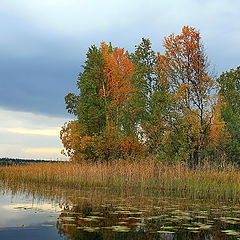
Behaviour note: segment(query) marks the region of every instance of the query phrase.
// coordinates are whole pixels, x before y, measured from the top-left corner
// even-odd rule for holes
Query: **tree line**
[[[9,158],[3,157],[5,158],[0,158],[0,166],[18,165],[23,165],[31,163],[48,163],[52,162],[51,163],[57,162],[59,161],[49,160],[44,160],[28,159],[13,158]]]
[[[162,160],[170,162],[185,161],[194,166],[204,161],[226,161],[239,162],[240,157],[240,68],[223,73],[217,78],[213,76],[201,38],[199,31],[192,27],[185,26],[179,35],[172,34],[164,38],[163,42],[164,52],[160,53],[153,50],[149,39],[143,38],[140,44],[135,46],[135,50],[132,54],[122,48],[115,47],[102,41],[100,47],[91,46],[88,50],[83,70],[79,75],[77,83],[79,94],[70,93],[65,96],[66,108],[76,119],[65,124],[61,129],[60,137],[64,147],[63,153],[76,162],[84,160],[95,161],[112,161],[116,159],[135,159],[152,156],[158,160]]]

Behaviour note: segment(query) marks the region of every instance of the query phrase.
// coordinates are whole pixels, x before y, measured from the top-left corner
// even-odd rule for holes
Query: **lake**
[[[148,196],[120,193],[114,193],[105,188],[94,189],[94,190],[87,189],[79,191],[58,189],[38,189],[0,185],[0,239],[9,240],[22,239],[26,240],[30,239],[39,240],[69,239],[73,240],[82,239],[88,240],[103,239],[126,239],[183,240],[188,239],[195,240],[240,239],[240,206],[236,204],[220,202],[211,202],[199,200],[194,201],[186,199]]]

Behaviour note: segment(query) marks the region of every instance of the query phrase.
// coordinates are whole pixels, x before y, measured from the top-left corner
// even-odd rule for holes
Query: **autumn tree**
[[[101,46],[101,50],[103,55],[104,64],[103,71],[103,79],[101,87],[99,93],[101,97],[105,103],[106,109],[106,123],[112,125],[119,127],[123,127],[121,120],[122,114],[125,110],[125,107],[134,89],[131,83],[131,79],[133,72],[133,65],[128,57],[128,53],[124,49],[116,48],[112,49],[111,45],[108,45],[102,42]]]
[[[188,153],[190,160],[194,165],[198,164],[201,155],[209,141],[209,134],[211,124],[213,124],[214,114],[214,100],[218,96],[214,96],[215,82],[209,73],[209,66],[201,39],[200,33],[194,28],[186,26],[183,27],[180,35],[176,35],[172,34],[164,39],[165,55],[158,54],[158,65],[157,69],[161,83],[167,87],[173,103],[173,110],[171,119],[169,123],[170,127],[170,131],[169,135],[176,152],[185,154]]]
[[[109,160],[124,157],[128,155],[138,155],[141,151],[141,147],[135,135],[130,135],[126,130],[126,125],[124,121],[125,113],[128,111],[126,107],[130,97],[134,90],[134,87],[131,82],[134,67],[128,57],[128,53],[124,49],[114,48],[110,44],[102,43],[100,48],[93,46],[88,49],[87,58],[83,67],[83,72],[79,74],[77,85],[79,91],[78,95],[70,93],[65,97],[66,105],[68,112],[75,115],[77,119],[76,121],[71,121],[63,126],[60,137],[65,148],[65,154],[75,161],[79,161],[83,159],[92,160]]]
[[[64,150],[62,150],[62,154],[70,158],[71,161],[78,162],[87,159],[95,160],[96,157],[93,153],[92,147],[94,140],[94,138],[90,136],[86,135],[84,129],[77,120],[72,120],[74,121],[70,121],[63,126],[60,132],[60,138],[63,144],[64,148]]]

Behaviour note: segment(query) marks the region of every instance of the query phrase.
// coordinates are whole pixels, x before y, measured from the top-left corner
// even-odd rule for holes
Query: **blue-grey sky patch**
[[[77,75],[81,70],[80,66],[84,61],[86,50],[92,44],[98,44],[102,41],[112,42],[113,44],[133,51],[135,45],[139,43],[141,37],[149,37],[153,43],[155,51],[163,51],[161,46],[163,37],[173,32],[179,33],[183,25],[192,25],[201,31],[210,60],[218,73],[236,67],[240,49],[239,41],[240,37],[239,29],[240,25],[239,20],[240,2],[236,0],[210,0],[206,1],[192,0],[179,0],[164,1],[150,0],[146,2],[142,0],[134,1],[86,0],[44,0],[40,1],[32,0],[18,0],[12,1],[2,0],[0,4],[0,28],[3,36],[0,40],[0,69],[1,75],[0,106],[7,108],[62,116],[66,115],[63,97],[70,91],[74,91]]]

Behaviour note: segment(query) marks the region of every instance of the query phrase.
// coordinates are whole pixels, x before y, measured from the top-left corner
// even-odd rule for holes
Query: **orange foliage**
[[[220,107],[214,99],[218,99],[218,96],[214,96],[214,79],[209,75],[207,59],[201,41],[200,33],[191,27],[184,26],[180,35],[176,35],[172,34],[164,39],[165,55],[158,54],[157,71],[160,82],[169,89],[169,94],[173,102],[174,113],[173,122],[174,128],[179,136],[180,145],[186,144],[186,148],[190,148],[198,154],[202,150],[206,150],[208,144],[218,145],[225,133],[225,124],[220,115]]]
[[[223,107],[224,103],[219,101],[216,105],[214,109],[214,113],[212,119],[212,121],[210,127],[210,131],[209,135],[210,143],[214,145],[217,145],[221,143],[226,142],[230,139],[230,136],[228,132],[226,132],[225,127],[226,123],[225,122],[221,117],[221,108]]]
[[[78,121],[76,119],[75,121],[71,121],[65,124],[62,128],[60,132],[60,138],[62,142],[65,149],[66,150],[62,150],[62,153],[69,157],[70,157],[70,159],[74,161],[78,161],[83,159],[86,158],[86,154],[84,152],[91,143],[92,145],[93,139],[94,141],[93,137],[87,136],[84,135],[81,131],[81,127]]]
[[[208,65],[206,57],[203,50],[200,33],[191,27],[186,26],[182,28],[182,32],[180,35],[176,35],[172,34],[168,37],[164,39],[165,55],[158,54],[158,62],[157,71],[161,82],[167,84],[170,88],[171,92],[176,95],[177,99],[182,100],[181,103],[184,106],[189,108],[191,104],[196,108],[202,108],[201,104],[203,104],[202,99],[207,97],[209,90],[213,85],[213,79],[208,75],[207,68]]]
[[[111,47],[102,42],[101,47],[105,63],[103,73],[104,71],[104,82],[102,87],[100,91],[100,95],[105,98],[110,98],[110,103],[108,107],[113,108],[117,106],[122,105],[126,102],[129,97],[129,95],[133,90],[133,86],[130,81],[133,73],[133,65],[128,58],[128,52],[125,52],[124,49],[115,48],[112,52],[110,48]]]
[[[99,92],[99,96],[104,99],[106,110],[106,124],[101,135],[87,136],[84,132],[78,121],[71,121],[64,126],[61,131],[60,137],[65,148],[63,152],[73,160],[78,161],[82,159],[103,160],[110,160],[123,157],[134,154],[139,154],[142,152],[140,143],[136,140],[130,137],[125,137],[118,125],[119,116],[124,109],[123,108],[129,100],[130,94],[134,91],[134,87],[131,82],[134,69],[132,62],[128,59],[128,53],[124,49],[116,48],[112,49],[111,45],[101,43],[101,47],[104,63],[102,72],[103,76],[102,85]]]
[[[120,158],[134,157],[143,155],[145,150],[141,143],[136,139],[129,136],[125,136],[115,127],[110,126],[106,126],[105,130],[101,136],[86,136],[81,129],[81,127],[78,121],[70,121],[63,126],[60,135],[60,139],[61,139],[65,149],[61,152],[69,157],[71,161],[78,162],[84,160],[101,160],[105,161],[114,160]]]
[[[121,158],[128,156],[132,156],[143,155],[146,146],[151,144],[153,152],[161,145],[165,150],[169,144],[169,152],[181,150],[181,154],[185,157],[185,152],[189,151],[189,156],[195,159],[197,164],[198,154],[206,150],[208,146],[216,146],[224,140],[227,136],[225,130],[225,123],[221,118],[221,105],[219,100],[213,100],[221,98],[215,95],[216,91],[214,79],[212,79],[208,72],[208,64],[201,41],[200,33],[191,27],[184,26],[180,35],[176,35],[172,34],[164,39],[165,55],[158,54],[156,66],[156,71],[160,83],[159,92],[154,92],[152,100],[156,104],[150,110],[146,109],[151,115],[151,121],[141,121],[139,126],[143,128],[144,143],[140,143],[136,133],[135,135],[130,131],[126,131],[125,123],[131,109],[128,104],[129,99],[137,90],[132,83],[133,82],[134,66],[129,57],[128,52],[120,48],[115,48],[103,42],[100,49],[103,57],[103,67],[101,64],[100,78],[96,76],[101,82],[101,86],[97,97],[102,98],[103,110],[102,118],[103,126],[100,133],[93,136],[87,136],[78,121],[71,121],[62,128],[60,137],[65,148],[65,154],[73,160],[90,159],[100,159],[107,160]],[[152,114],[155,110],[156,115]],[[131,136],[127,136],[131,132]]]
[[[121,149],[122,151],[122,155],[126,157],[129,156],[135,156],[133,157],[139,156],[143,156],[146,150],[143,145],[139,142],[139,140],[130,136],[125,136],[127,137],[123,138],[120,144]]]

